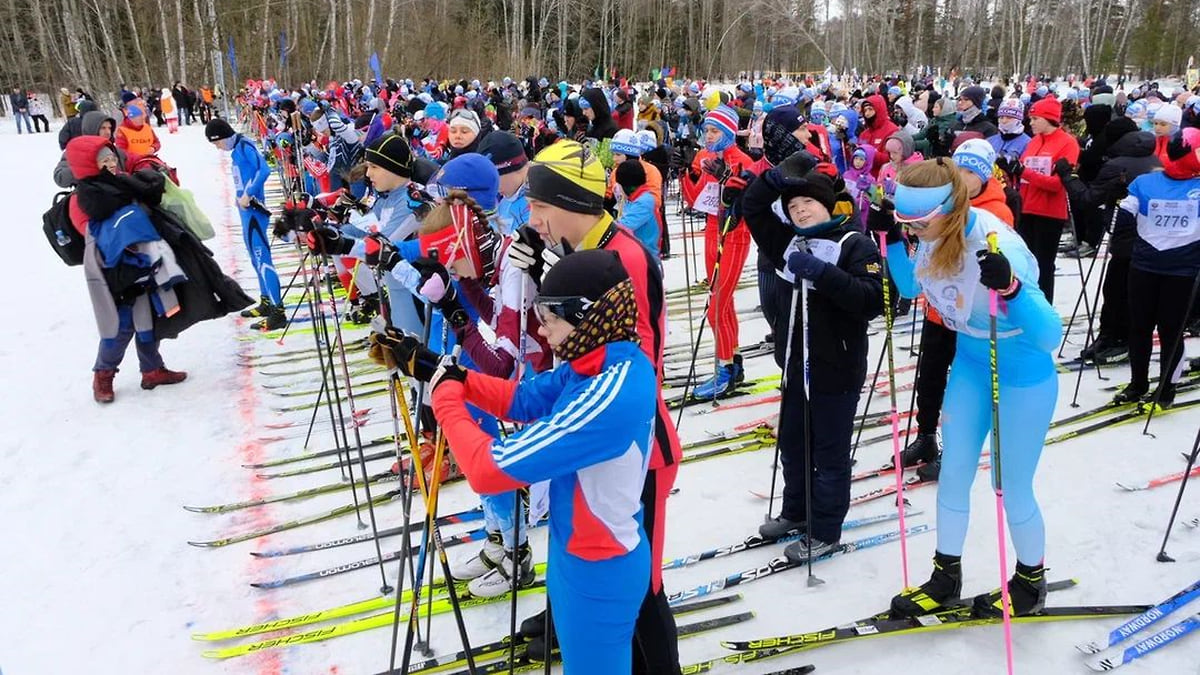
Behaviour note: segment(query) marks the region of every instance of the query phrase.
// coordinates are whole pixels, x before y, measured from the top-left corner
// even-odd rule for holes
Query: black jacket
[[[600,140],[613,137],[619,128],[612,116],[608,102],[601,90],[594,88],[583,90],[580,96],[589,103],[594,113],[594,118],[586,134],[587,138],[593,138]]]
[[[883,290],[879,251],[874,243],[867,235],[854,231],[843,243],[837,265],[828,265],[808,295],[808,346],[812,392],[829,394],[859,392],[866,379],[868,344],[868,322],[883,311]],[[787,269],[784,254],[796,234],[789,225],[780,221],[770,207],[780,196],[766,181],[758,179],[748,187],[741,203],[743,216],[760,251],[779,270]],[[775,356],[778,366],[784,367],[788,337],[783,309],[792,305],[792,287],[785,283],[775,284],[776,305],[781,311],[775,336]],[[803,308],[794,307],[795,325],[792,331],[791,361],[788,365],[789,382],[802,382],[804,368],[800,354],[801,336],[805,335]],[[820,235],[822,239],[840,241],[851,229],[843,226]]]
[[[1155,137],[1149,132],[1130,132],[1120,137],[1107,148],[1107,159],[1100,167],[1094,180],[1086,182],[1076,177],[1071,177],[1063,182],[1073,207],[1080,210],[1098,209],[1098,217],[1104,219],[1106,229],[1111,229],[1110,251],[1113,256],[1127,257],[1131,255],[1133,242],[1136,237],[1136,222],[1133,215],[1119,210],[1116,205],[1125,196],[1127,185],[1140,175],[1158,169],[1161,165],[1155,153]],[[1114,208],[1117,210],[1116,223],[1112,221]]]
[[[956,136],[961,132],[978,132],[985,139],[999,133],[998,128],[985,115],[981,113],[968,123],[964,123],[960,120],[956,120],[952,128]]]

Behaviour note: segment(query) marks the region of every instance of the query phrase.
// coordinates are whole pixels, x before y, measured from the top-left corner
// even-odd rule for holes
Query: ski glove
[[[1073,168],[1069,160],[1060,157],[1053,166],[1053,173],[1058,176],[1061,180],[1065,181],[1072,175]]]
[[[886,243],[890,245],[902,240],[901,226],[896,221],[894,215],[894,205],[890,200],[884,199],[878,204],[872,203],[868,209],[867,218],[867,226],[873,232],[877,233],[881,232],[886,233]]]
[[[721,194],[721,202],[723,207],[727,210],[736,210],[734,207],[738,204],[748,184],[746,180],[740,176],[731,176],[722,187]]]
[[[777,168],[784,177],[798,179],[813,170],[819,163],[817,158],[807,151],[802,149],[793,153],[781,162]]]
[[[546,248],[545,244],[538,233],[531,227],[527,225],[517,228],[516,235],[508,249],[507,255],[514,267],[528,274],[538,288],[546,270],[543,258],[543,252]]]
[[[401,259],[398,250],[386,236],[378,233],[368,235],[364,241],[366,264],[381,270],[390,272]]]
[[[307,238],[308,248],[313,252],[331,255],[347,255],[353,247],[355,241],[345,236],[336,228],[326,225],[322,225],[308,233]]]
[[[370,344],[368,355],[371,360],[384,366],[391,370],[398,370],[408,376],[427,383],[433,377],[438,366],[439,355],[422,345],[417,337],[390,327],[381,332],[375,332],[370,335]]]
[[[1025,169],[1024,165],[1019,161],[1013,161],[1009,167],[1009,171],[1014,181],[1019,180]]]
[[[722,157],[715,157],[702,160],[701,165],[701,170],[706,173],[716,178],[719,182],[723,182],[730,177],[731,172]]]
[[[789,257],[787,263],[788,270],[796,276],[798,282],[802,280],[814,281],[820,277],[828,264],[809,252],[803,251],[795,251]]]
[[[1021,283],[1013,274],[1010,262],[1001,252],[990,252],[985,249],[976,251],[976,255],[980,268],[980,283],[984,286],[999,293],[1002,298],[1009,300],[1016,296],[1020,289]]]
[[[452,356],[443,356],[439,362],[437,368],[430,381],[431,391],[436,391],[437,387],[441,384],[448,381],[454,381],[464,385],[467,377],[467,371],[457,364],[457,360]]]

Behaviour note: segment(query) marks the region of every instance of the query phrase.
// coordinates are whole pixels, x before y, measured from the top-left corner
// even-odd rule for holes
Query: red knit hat
[[[1040,117],[1057,125],[1061,124],[1062,112],[1062,106],[1059,100],[1053,97],[1046,97],[1038,101],[1032,105],[1029,111],[1030,117]]]

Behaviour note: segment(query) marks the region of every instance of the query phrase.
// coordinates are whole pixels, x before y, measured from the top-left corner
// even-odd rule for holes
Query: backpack
[[[51,247],[67,266],[77,266],[83,264],[84,258],[85,238],[74,226],[71,221],[69,208],[72,191],[63,191],[55,194],[52,205],[43,215],[43,231]]]

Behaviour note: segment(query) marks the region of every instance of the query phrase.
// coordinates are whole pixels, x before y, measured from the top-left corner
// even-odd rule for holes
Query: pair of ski
[[[936,612],[916,617],[896,619],[890,618],[890,612],[884,612],[849,623],[816,631],[741,641],[723,641],[721,645],[737,653],[712,661],[730,663],[748,663],[835,644],[891,635],[908,635],[998,624],[1002,622],[1002,616],[977,616],[973,606],[973,597],[955,602]],[[1084,605],[1076,606],[1048,607],[1034,614],[1010,617],[1014,623],[1033,623],[1101,618],[1139,613],[1149,609],[1149,605]],[[1075,579],[1048,583],[1048,591],[1057,591],[1076,586]],[[998,597],[1000,592],[997,588],[990,594]]]
[[[1124,649],[1120,645],[1189,603],[1200,597],[1200,581],[1197,581],[1158,604],[1113,629],[1105,638],[1076,645],[1078,651],[1093,656],[1084,662],[1091,669],[1097,671],[1108,671],[1118,668],[1176,641],[1193,631],[1200,630],[1200,611]]]
[[[499,640],[471,648],[471,655],[477,661],[502,658],[498,661],[476,666],[475,673],[481,675],[488,673],[507,673],[510,669],[510,660],[506,657],[512,647],[512,636],[506,636]],[[677,638],[684,639],[751,620],[755,615],[752,611],[714,618],[679,626],[677,630]],[[456,653],[437,657],[411,665],[407,673],[435,673],[466,665],[466,654],[464,649]],[[728,596],[707,599],[671,608],[672,614],[678,617],[730,604],[743,598],[739,593]],[[518,634],[519,641],[515,646],[515,659],[512,663],[512,672],[527,672],[539,670],[545,667],[544,662],[531,659],[527,654],[528,643]],[[552,655],[552,662],[559,662],[562,656],[556,650]],[[400,671],[385,671],[382,675],[391,675]]]

